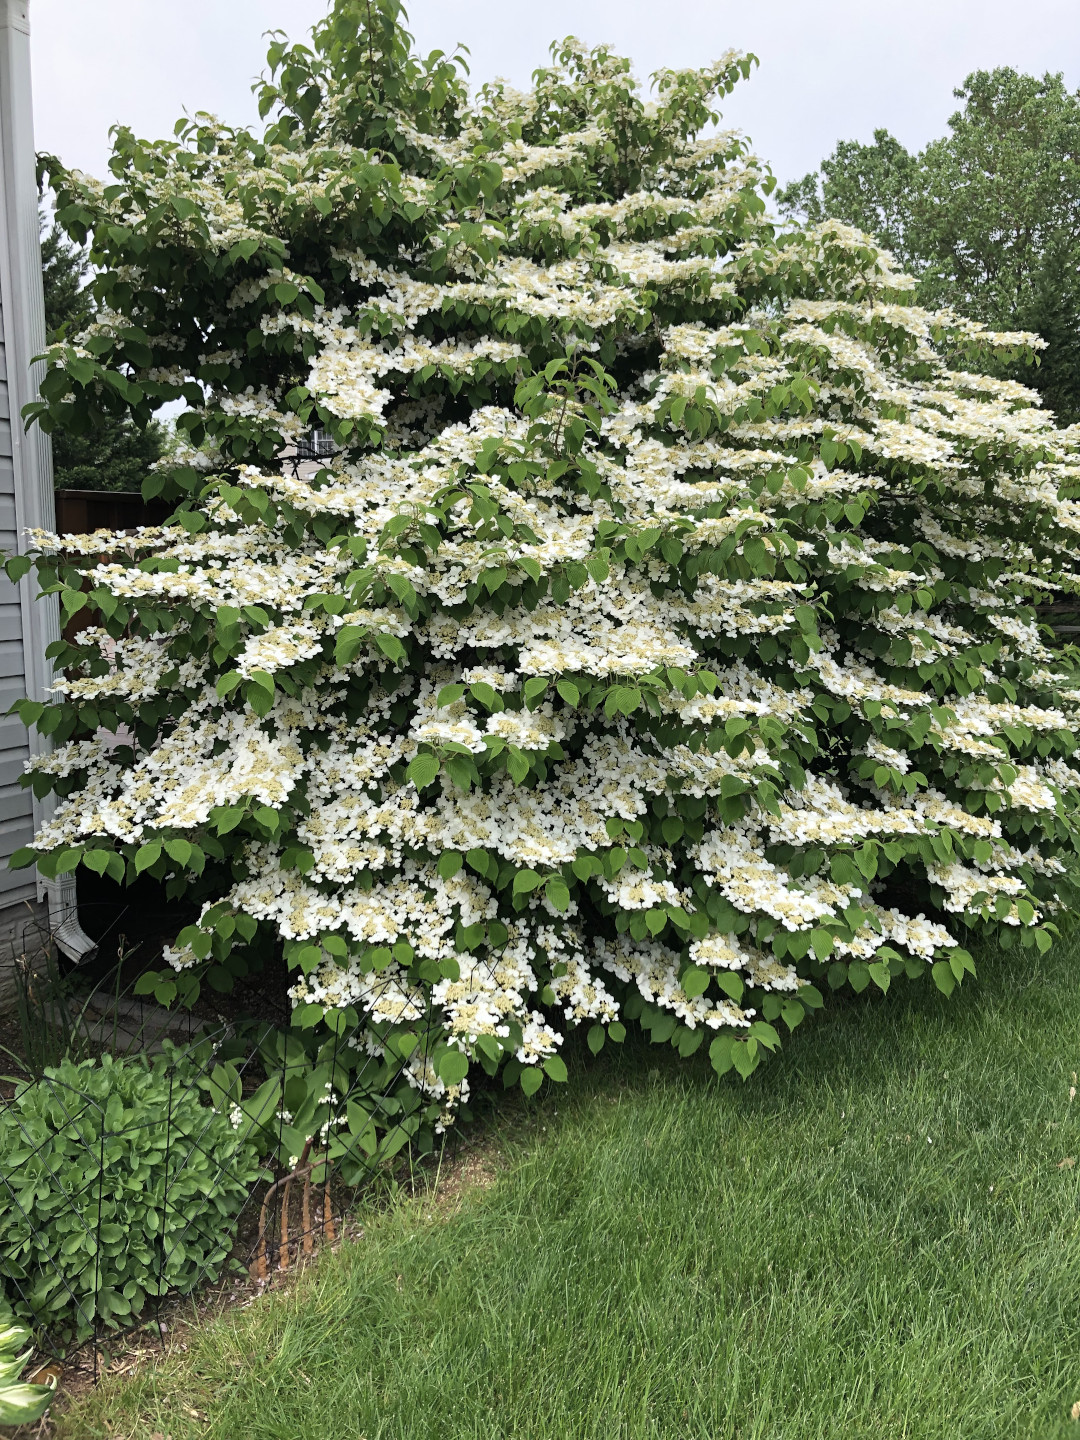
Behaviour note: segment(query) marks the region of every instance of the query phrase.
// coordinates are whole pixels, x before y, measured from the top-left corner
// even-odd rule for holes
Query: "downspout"
[[[43,366],[30,360],[46,348],[30,65],[29,0],[0,0],[0,296],[3,308],[11,417],[16,519],[20,550],[28,548],[28,529],[56,529],[51,440],[37,425],[26,431],[21,420],[22,408],[37,397]],[[52,663],[45,648],[60,638],[58,602],[55,594],[38,601],[33,572],[19,583],[26,696],[49,701],[53,679]],[[90,957],[96,948],[79,923],[74,873],[48,880],[38,876],[38,899],[47,901],[50,933],[59,950],[74,963]],[[55,795],[33,799],[35,831],[51,817],[55,809]],[[32,757],[51,748],[50,740],[31,730],[29,740]]]

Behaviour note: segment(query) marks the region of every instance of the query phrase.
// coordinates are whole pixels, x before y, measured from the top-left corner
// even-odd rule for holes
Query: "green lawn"
[[[58,1437],[211,1437],[220,1440],[554,1440],[690,1437],[702,1440],[963,1440],[1080,1438],[1068,1411],[1080,1395],[1080,1169],[1058,1164],[1080,1154],[1080,1097],[1070,1105],[1069,1087],[1080,1064],[1080,952],[1037,958],[1023,952],[984,960],[978,980],[947,1001],[925,984],[833,1003],[745,1085],[731,1076],[717,1082],[701,1057],[682,1063],[670,1050],[637,1045],[572,1069],[571,1082],[534,1105],[474,1127],[469,1140],[497,1144],[502,1167],[495,1185],[467,1193],[457,1210],[431,1220],[431,1205],[412,1200],[368,1221],[365,1240],[320,1263],[299,1285],[206,1324],[188,1349],[131,1381],[111,1382],[59,1420]]]

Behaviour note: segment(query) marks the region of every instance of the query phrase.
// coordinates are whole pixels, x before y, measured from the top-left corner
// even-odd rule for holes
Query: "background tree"
[[[1039,370],[1013,374],[1036,387],[1065,424],[1080,420],[1080,92],[1069,92],[1060,75],[1029,76],[1003,68],[973,73],[955,93],[964,106],[949,119],[950,133],[913,156],[884,129],[875,132],[873,145],[842,141],[821,167],[778,193],[782,212],[814,222],[830,215],[877,234],[919,282],[918,296],[925,305],[949,305],[999,328],[1036,330],[1048,343]]]
[[[58,489],[84,489],[139,492],[154,463],[161,458],[165,450],[166,428],[153,418],[144,425],[135,424],[129,415],[105,412],[89,418],[82,432],[62,427],[53,433],[54,486]],[[41,248],[47,341],[51,344],[76,337],[94,320],[95,306],[91,289],[86,284],[88,269],[86,251],[72,243],[58,223],[43,224]]]

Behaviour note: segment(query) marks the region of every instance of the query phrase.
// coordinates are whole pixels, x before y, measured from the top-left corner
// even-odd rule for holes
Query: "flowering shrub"
[[[910,282],[868,237],[834,222],[779,234],[766,209],[773,179],[733,133],[700,134],[751,60],[732,54],[702,71],[660,71],[645,102],[622,58],[565,41],[527,95],[493,83],[469,98],[451,60],[413,58],[393,0],[368,8],[340,1],[307,50],[273,43],[261,138],[200,116],[154,146],[121,129],[107,187],[50,163],[62,223],[93,246],[100,314],[88,333],[50,352],[41,423],[83,426],[104,408],[188,401],[179,423],[192,447],[174,522],[133,536],[37,537],[39,574],[82,629],[57,651],[56,703],[21,710],[58,742],[32,779],[63,797],[23,863],[165,877],[206,900],[153,984],[163,1000],[227,983],[260,936],[284,943],[298,1024],[363,1035],[353,1048],[384,1088],[399,1071],[416,1128],[462,1101],[474,1063],[530,1090],[566,1072],[558,1051],[569,1028],[585,1024],[594,1050],[632,1019],[688,1055],[706,1041],[715,1068],[748,1074],[830,986],[879,987],[926,973],[947,993],[973,966],[960,941],[971,927],[1023,948],[1050,946],[1053,914],[1075,894],[1078,772],[1072,760],[1080,691],[1074,654],[1046,648],[1033,605],[1076,581],[1078,434],[1058,431],[1027,388],[978,374],[978,354],[1029,354],[1039,342],[913,306]],[[315,424],[334,437],[334,457],[298,466],[289,448]]]

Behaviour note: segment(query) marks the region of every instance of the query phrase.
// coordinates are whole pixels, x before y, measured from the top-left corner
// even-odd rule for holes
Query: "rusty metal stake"
[[[304,1173],[309,1173],[313,1166],[307,1165],[302,1171],[299,1167],[276,1181],[268,1188],[261,1207],[259,1227],[255,1259],[249,1267],[249,1273],[253,1280],[264,1281],[268,1278],[266,1242],[267,1238],[267,1215],[271,1198],[280,1187],[285,1186],[287,1191],[293,1179]]]
[[[305,1143],[296,1168],[286,1177],[282,1204],[279,1255],[279,1268],[286,1271],[289,1266],[289,1239],[288,1218],[292,1181],[302,1173],[310,1174],[311,1166],[307,1164],[312,1142],[310,1137]]]
[[[328,1145],[324,1183],[323,1212],[323,1224],[324,1236],[331,1245],[336,1241],[336,1233],[331,1202],[330,1183],[330,1172],[331,1164]]]

